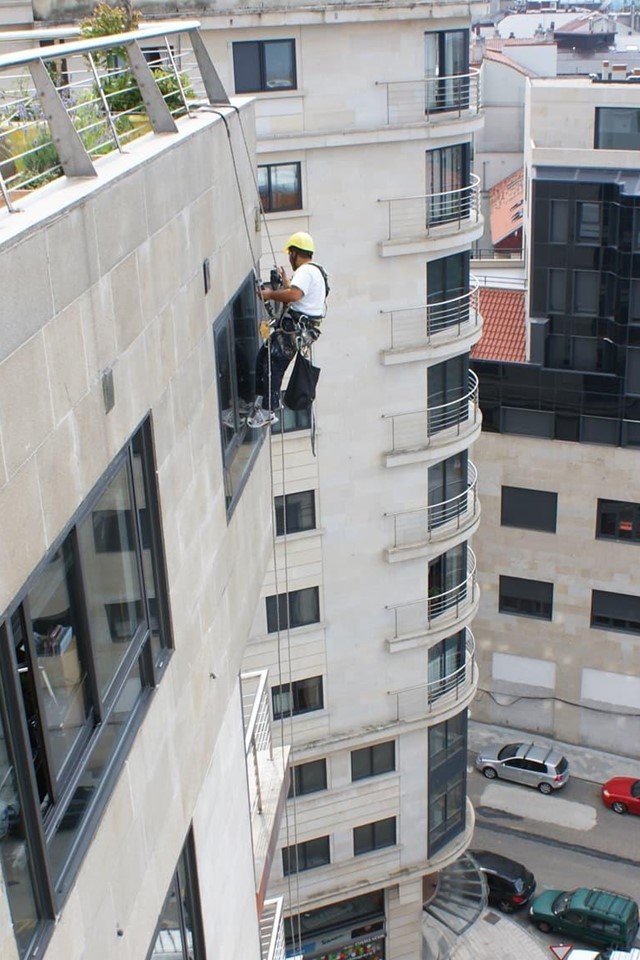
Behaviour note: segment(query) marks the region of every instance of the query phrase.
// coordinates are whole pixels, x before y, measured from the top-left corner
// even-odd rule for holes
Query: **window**
[[[469,581],[467,574],[467,543],[463,543],[429,562],[428,571],[428,613],[430,619],[441,615],[466,600]]]
[[[288,797],[306,795],[327,789],[327,776],[326,759],[323,758],[318,760],[310,761],[306,763],[295,765],[292,769],[292,776]]]
[[[464,832],[466,821],[466,765],[467,743],[467,715],[465,710],[456,716],[429,729],[429,776],[428,855],[432,856],[454,838]]]
[[[311,408],[295,411],[291,410],[285,406],[278,412],[279,422],[271,427],[272,434],[287,433],[310,429],[311,425]]]
[[[301,163],[296,163],[262,165],[258,165],[258,181],[259,193],[263,209],[265,213],[302,209],[301,174]]]
[[[233,43],[233,54],[235,85],[236,94],[296,88],[295,43],[293,39],[280,40],[246,41]]]
[[[465,421],[469,418],[469,403],[468,399],[469,379],[468,354],[464,354],[436,364],[428,369],[427,379],[428,428],[430,436]]]
[[[428,468],[428,496],[429,508],[428,517],[429,529],[433,530],[452,519],[464,513],[467,509],[468,500],[467,491],[468,486],[467,479],[467,452],[463,451]]]
[[[353,828],[353,837],[354,857],[364,854],[396,844],[396,818],[392,817]]]
[[[468,61],[469,41],[468,31],[464,30],[425,33],[426,114],[454,109],[465,109],[469,107],[469,65]]]
[[[552,243],[561,243],[566,244],[568,241],[568,202],[564,200],[550,200],[550,220],[549,241]]]
[[[361,937],[368,932],[384,931],[385,915],[385,890],[377,890],[370,893],[347,899],[342,898],[316,910],[305,910],[299,914],[284,918],[285,938],[288,956],[293,956],[301,945],[304,956],[315,952],[319,940],[328,941],[331,933],[330,943],[339,951],[349,946],[354,937]],[[344,945],[336,935],[342,934]]]
[[[470,176],[470,153],[468,142],[426,151],[426,178],[427,208],[426,227],[470,217],[471,207],[471,197],[469,192]]]
[[[622,594],[593,590],[592,595],[591,618],[591,626],[617,631],[640,634],[640,596]]]
[[[315,494],[312,490],[275,497],[276,532],[277,536],[315,529],[316,525],[315,508]]]
[[[330,863],[330,849],[329,836],[324,836],[287,847],[282,849],[283,872],[285,876],[322,866]]]
[[[501,498],[501,525],[516,528],[536,530],[555,533],[557,518],[557,493],[553,492],[507,486],[503,486]]]
[[[303,714],[313,711],[323,709],[323,685],[321,675],[310,678],[272,687],[272,696],[273,716],[274,720]]]
[[[469,318],[469,259],[470,255],[468,251],[427,262],[427,309],[428,334],[434,334],[451,326],[467,322]]]
[[[245,281],[216,321],[213,328],[217,379],[226,502],[229,511],[234,506],[252,466],[254,456],[262,439],[261,432],[246,427],[246,412],[253,402],[255,394],[255,359],[259,348],[258,327],[256,317],[255,283],[252,274]]]
[[[455,689],[466,680],[465,671],[466,630],[462,629],[455,634],[442,640],[429,649],[428,660],[428,698],[430,703]]]
[[[576,239],[578,243],[599,244],[601,237],[600,214],[601,208],[599,203],[595,202],[582,202],[578,201],[576,205],[577,218],[576,231]]]
[[[351,751],[351,771],[352,781],[355,781],[389,772],[395,770],[395,741],[391,740],[368,747]]]
[[[595,149],[606,149],[635,150],[640,149],[640,109],[628,107],[597,107],[595,119]]]
[[[574,272],[573,278],[574,282],[574,312],[580,314],[585,314],[591,316],[597,316],[599,312],[599,295],[600,277],[598,273],[593,271],[585,271],[580,270]]]
[[[514,614],[548,620],[552,620],[553,592],[553,583],[508,576],[499,576],[499,612]]]
[[[146,960],[166,960],[167,956],[174,960],[204,960],[205,956],[194,845],[192,835],[190,831],[171,884],[157,925],[153,946]]]
[[[566,270],[554,268],[548,271],[548,311],[551,313],[565,313],[566,289]]]
[[[629,502],[605,500],[599,498],[597,506],[597,516],[596,537],[600,539],[609,539],[632,542],[640,542],[640,504]]]
[[[8,768],[0,780],[0,810],[10,811],[0,850],[15,927],[27,948],[41,920],[53,919],[61,908],[126,755],[129,744],[168,658],[169,622],[149,420],[126,445],[81,508],[68,532],[51,550],[29,580],[29,587],[15,599],[0,627],[0,729],[0,764]],[[112,538],[105,554],[101,537],[96,538],[95,516],[136,517],[142,509],[147,511],[149,543],[145,548],[140,524],[119,525],[120,551]]]
[[[274,595],[266,598],[267,626],[267,633],[273,633],[282,630],[291,629],[319,622],[320,618],[319,609],[319,587],[310,587],[290,592],[286,594]]]

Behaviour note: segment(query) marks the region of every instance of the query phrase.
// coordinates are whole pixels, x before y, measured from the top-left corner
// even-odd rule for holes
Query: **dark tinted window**
[[[615,501],[599,499],[597,507],[597,516],[596,537],[602,539],[609,539],[632,542],[640,542],[640,505],[632,502]]]
[[[396,817],[392,817],[353,828],[353,834],[354,856],[361,855],[375,850],[394,845],[396,841]]]
[[[284,876],[318,867],[330,863],[330,849],[329,836],[324,836],[282,849],[283,870]]]
[[[291,773],[291,782],[288,797],[299,796],[325,790],[327,787],[327,777],[326,758],[321,759],[299,764],[293,767]]]
[[[301,182],[301,163],[297,163],[262,165],[258,166],[258,182],[260,198],[265,212],[274,212],[300,209],[302,205]]]
[[[236,93],[257,92],[296,88],[295,50],[295,41],[291,40],[246,41],[233,43],[233,52],[235,87]]]
[[[312,490],[275,497],[276,535],[281,536],[286,533],[290,534],[315,529],[316,525],[315,506],[315,494]]]
[[[549,620],[552,620],[553,596],[553,583],[507,576],[499,576],[499,608],[500,612],[515,614]]]
[[[294,628],[319,622],[319,587],[311,587],[290,592],[286,594],[274,595],[266,598],[267,630],[270,633],[289,628]]]
[[[275,719],[302,714],[316,710],[323,709],[323,693],[322,676],[317,676],[278,686],[272,687],[272,695],[273,715]]]
[[[503,486],[501,500],[501,525],[556,533],[557,505],[557,494],[553,492],[508,486]]]
[[[357,750],[351,752],[351,772],[353,781],[378,775],[395,770],[395,742],[394,740]]]
[[[640,596],[630,595],[594,590],[592,594],[591,626],[631,633],[640,633]]]
[[[602,149],[640,150],[640,109],[629,107],[596,107],[595,137],[595,147]]]

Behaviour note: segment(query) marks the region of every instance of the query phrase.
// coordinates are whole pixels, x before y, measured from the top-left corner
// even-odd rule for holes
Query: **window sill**
[[[499,614],[521,618],[539,620],[547,622],[553,622],[553,617],[544,615],[511,611],[509,610],[499,609]]]
[[[305,217],[310,217],[310,212],[303,208],[294,208],[294,209],[283,211],[280,210],[276,211],[265,211],[264,216],[270,220],[276,221],[286,219]]]
[[[286,538],[287,542],[295,541],[295,542],[311,538],[318,535],[322,536],[324,532],[323,528],[316,527],[308,530],[287,533]],[[280,534],[276,536],[276,543],[284,543],[285,539],[285,534]],[[302,629],[300,628],[291,628],[294,629]]]
[[[326,624],[323,620],[318,622],[298,627],[291,627],[288,632],[297,637],[313,633],[326,628]],[[277,635],[277,631],[266,633],[254,639],[261,640],[273,640]],[[282,627],[280,631],[281,635],[287,633],[287,627]]]
[[[281,89],[251,91],[253,92],[235,93],[235,96],[244,97],[254,97],[258,100],[270,100],[284,98],[300,98],[305,96],[305,92],[299,89],[279,88]]]

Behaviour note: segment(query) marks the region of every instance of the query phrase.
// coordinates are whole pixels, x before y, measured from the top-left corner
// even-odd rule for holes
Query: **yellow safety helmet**
[[[314,250],[314,245],[312,237],[307,232],[296,232],[290,236],[284,248],[284,252],[288,252],[291,246],[308,253],[313,254]]]

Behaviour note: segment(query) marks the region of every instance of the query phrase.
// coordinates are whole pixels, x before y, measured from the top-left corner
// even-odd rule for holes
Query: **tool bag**
[[[298,351],[284,396],[285,405],[290,409],[295,411],[307,409],[312,405],[316,395],[316,387],[321,369],[315,366]]]

